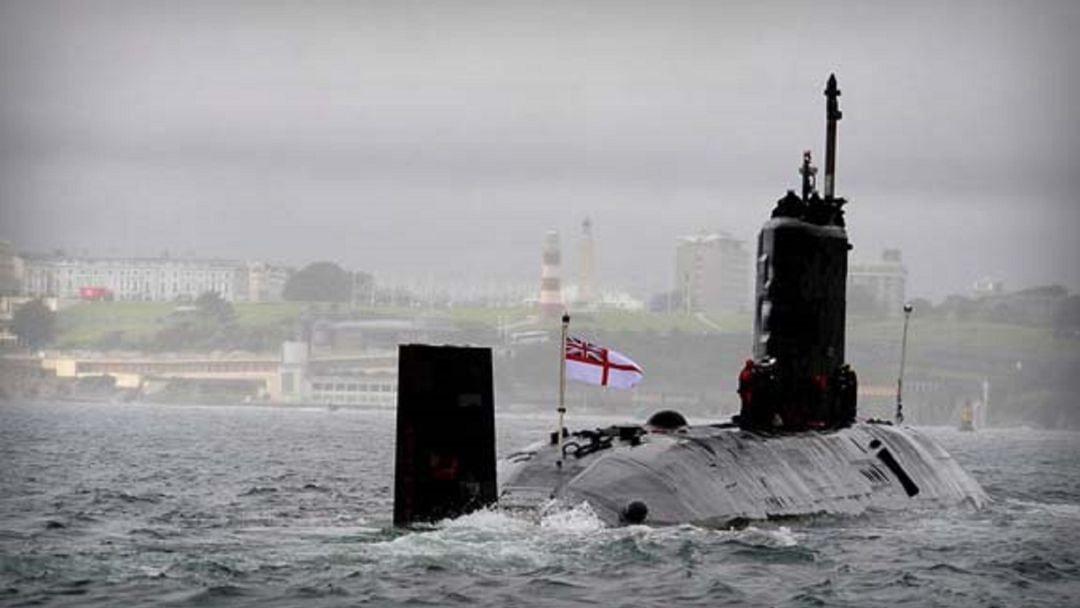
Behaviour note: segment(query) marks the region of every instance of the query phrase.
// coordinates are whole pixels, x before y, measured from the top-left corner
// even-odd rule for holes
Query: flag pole
[[[900,366],[897,384],[896,403],[895,424],[899,425],[903,423],[904,419],[902,401],[902,385],[904,372],[909,319],[914,306],[910,304],[904,304],[903,309],[904,315],[903,334],[901,348]]]
[[[561,321],[561,337],[559,345],[559,390],[557,440],[557,458],[556,463],[557,467],[561,469],[562,465],[564,434],[565,430],[564,423],[564,419],[566,411],[565,404],[566,370],[566,346],[568,330],[570,319],[569,314],[564,312]]]

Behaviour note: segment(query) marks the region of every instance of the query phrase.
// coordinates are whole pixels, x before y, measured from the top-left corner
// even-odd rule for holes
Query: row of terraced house
[[[111,299],[127,301],[174,301],[193,300],[203,293],[214,291],[229,302],[263,302],[280,301],[289,270],[285,268],[266,263],[219,259],[170,258],[88,258],[59,255],[15,255],[9,243],[0,242],[0,287],[6,294],[33,297],[54,297],[62,299]]]

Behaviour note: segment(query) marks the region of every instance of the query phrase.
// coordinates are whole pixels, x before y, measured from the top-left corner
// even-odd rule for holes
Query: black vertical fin
[[[430,522],[467,513],[494,503],[496,499],[495,442],[491,350],[487,348],[417,345],[401,345],[399,349],[399,372],[394,507],[394,525],[405,526],[417,522]]]

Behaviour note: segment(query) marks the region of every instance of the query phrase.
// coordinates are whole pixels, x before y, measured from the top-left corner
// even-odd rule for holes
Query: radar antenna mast
[[[835,74],[830,74],[825,92],[827,99],[827,106],[826,110],[827,128],[825,170],[825,185],[824,196],[827,201],[834,198],[835,181],[836,141],[837,123],[842,117],[842,113],[839,108],[838,99],[841,93],[837,86]]]

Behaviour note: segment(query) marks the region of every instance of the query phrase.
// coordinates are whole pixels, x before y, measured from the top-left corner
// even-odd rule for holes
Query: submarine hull
[[[915,429],[881,424],[859,423],[843,429],[774,435],[724,426],[690,426],[676,432],[647,432],[627,440],[611,435],[611,442],[579,458],[570,453],[558,467],[556,446],[538,443],[499,462],[499,505],[509,509],[535,509],[552,499],[571,504],[586,502],[608,526],[639,521],[654,525],[690,523],[724,528],[739,521],[820,514],[860,514],[869,509],[903,509],[919,504],[953,505],[967,503],[980,508],[988,499],[980,487],[943,448]],[[648,514],[628,518],[632,503],[643,503]],[[573,434],[566,444],[575,445]]]

